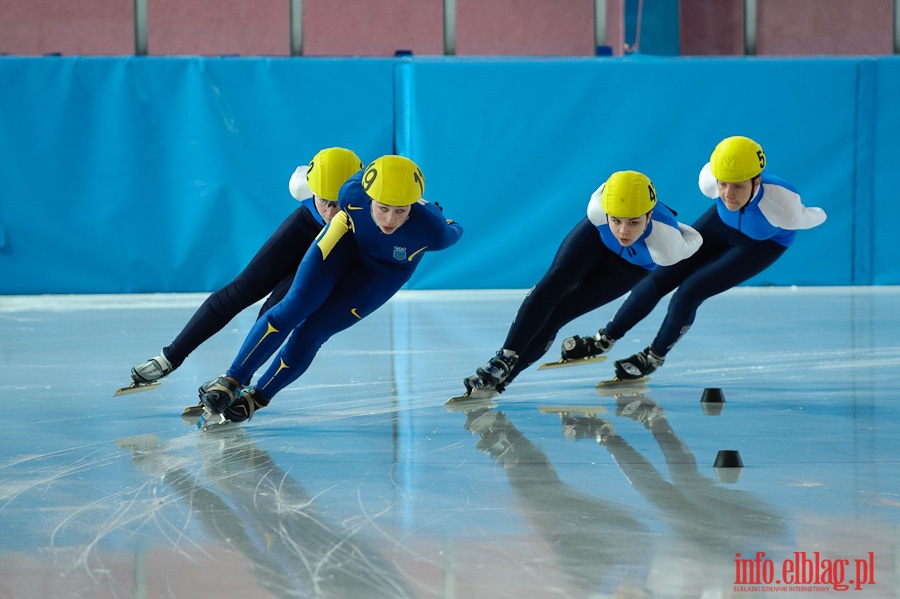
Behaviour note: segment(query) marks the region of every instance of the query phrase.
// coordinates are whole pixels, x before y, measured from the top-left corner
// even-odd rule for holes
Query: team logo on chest
[[[394,246],[393,252],[393,256],[395,260],[401,261],[406,260],[407,256],[407,249],[404,247]]]

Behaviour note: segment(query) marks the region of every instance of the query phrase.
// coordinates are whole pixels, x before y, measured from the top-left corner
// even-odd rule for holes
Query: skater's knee
[[[685,313],[691,313],[695,312],[699,305],[709,297],[709,294],[692,286],[684,286],[678,288],[672,296],[669,305],[669,310]]]
[[[241,311],[249,306],[256,301],[253,297],[246,293],[238,283],[232,282],[227,285],[217,292],[211,298],[211,307],[218,312],[225,314],[233,314]]]

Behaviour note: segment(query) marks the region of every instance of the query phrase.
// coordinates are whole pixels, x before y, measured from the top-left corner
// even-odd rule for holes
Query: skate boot
[[[271,400],[262,395],[255,386],[248,386],[243,389],[230,405],[226,408],[222,414],[227,421],[237,423],[252,419],[255,411],[267,406]]]
[[[211,415],[219,416],[231,405],[240,387],[238,381],[223,374],[223,375],[212,381],[205,383],[199,388],[200,400],[205,412]]]
[[[491,410],[473,419],[471,417],[465,426],[473,433],[480,437],[476,443],[477,450],[487,453],[497,460],[499,464],[507,468],[517,465],[518,461],[515,451],[512,451],[514,442],[510,437],[512,433],[516,439],[516,431],[506,418],[504,412]]]
[[[655,371],[664,364],[665,357],[655,354],[649,346],[642,351],[628,358],[614,362],[617,378],[622,380],[635,379],[647,376]]]
[[[484,367],[476,369],[476,374],[485,383],[494,389],[508,378],[518,359],[518,355],[514,351],[506,349],[502,349],[497,352],[496,356],[492,357]]]
[[[480,408],[466,413],[467,419],[463,429],[470,431],[474,435],[480,435],[489,432],[493,429],[496,422],[503,416],[503,412],[487,408]]]
[[[134,366],[131,371],[131,375],[134,382],[139,385],[147,385],[165,377],[175,369],[165,356],[162,351],[159,355],[154,357],[140,364]]]
[[[602,355],[610,350],[616,341],[605,334],[605,329],[601,329],[595,335],[587,337],[574,336],[565,339],[562,344],[562,359],[567,361],[580,359]]]
[[[597,443],[603,446],[607,445],[611,439],[618,437],[618,434],[611,423],[602,419],[598,419],[599,426],[594,433],[594,437]]]
[[[617,401],[616,415],[619,416],[629,418],[644,425],[650,431],[654,424],[658,422],[667,419],[664,410],[652,399],[648,397],[619,397]]]
[[[488,400],[496,396],[498,392],[494,386],[477,375],[473,375],[464,379],[463,382],[466,388],[466,394],[460,399],[475,400]]]
[[[564,438],[574,441],[585,439],[596,439],[603,425],[608,424],[608,421],[594,417],[574,416],[566,414],[561,414],[561,425]]]
[[[513,449],[514,442],[510,439],[506,430],[498,429],[481,434],[480,438],[476,443],[476,449],[492,456],[499,464],[505,468],[511,468],[519,464],[518,454]]]

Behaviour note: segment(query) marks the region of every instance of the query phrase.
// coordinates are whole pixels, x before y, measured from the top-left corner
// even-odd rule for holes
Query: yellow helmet
[[[759,175],[766,166],[766,157],[761,145],[749,138],[741,136],[733,136],[722,140],[716,147],[710,157],[710,168],[713,175],[719,181],[734,183],[750,180]]]
[[[610,216],[621,218],[634,218],[650,212],[656,204],[657,198],[656,191],[650,179],[644,174],[634,171],[619,171],[612,174],[603,186],[601,193],[601,208]]]
[[[321,150],[315,155],[308,165],[307,178],[310,190],[319,198],[329,201],[337,201],[340,188],[352,175],[364,167],[360,159],[352,150],[339,147],[334,147]]]
[[[397,155],[385,155],[376,159],[366,168],[362,178],[362,184],[368,196],[375,201],[392,206],[408,206],[418,201],[423,196],[425,184],[424,176],[416,163],[405,157]]]

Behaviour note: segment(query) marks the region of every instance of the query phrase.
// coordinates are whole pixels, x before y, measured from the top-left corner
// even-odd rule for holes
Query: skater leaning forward
[[[765,171],[766,156],[761,146],[749,137],[735,136],[722,140],[715,148],[699,176],[699,188],[703,194],[716,202],[692,225],[703,237],[703,245],[693,256],[679,263],[655,270],[635,287],[609,323],[595,336],[605,341],[596,345],[597,353],[608,351],[612,344],[651,312],[661,299],[674,290],[663,322],[651,344],[644,350],[628,358],[614,362],[617,378],[636,378],[648,375],[662,365],[668,352],[692,325],[698,308],[705,300],[738,285],[761,272],[777,260],[795,240],[797,230],[818,226],[827,219],[822,208],[804,206],[798,192],[792,185]]]
[[[341,187],[338,201],[340,210],[324,229],[302,260],[291,287],[283,299],[256,321],[228,372],[200,388],[207,425],[248,420],[259,409],[267,405],[274,396],[306,371],[322,344],[333,335],[357,323],[385,303],[408,281],[426,253],[450,247],[458,241],[463,231],[460,225],[444,218],[441,208],[422,199],[425,183],[421,170],[413,161],[399,155],[386,155],[375,160],[366,169],[355,174]],[[252,376],[277,352],[275,359],[254,385],[248,386]]]
[[[517,374],[537,361],[551,346],[560,328],[574,319],[622,296],[660,265],[674,264],[694,254],[701,245],[703,239],[694,229],[677,221],[673,212],[657,200],[656,190],[647,175],[634,171],[614,172],[592,195],[587,206],[587,214],[564,239],[547,273],[527,294],[512,323],[502,347],[488,363],[463,381],[469,394],[476,390],[502,391]],[[579,358],[603,351],[604,337],[598,336],[585,339],[577,337],[566,340],[568,348],[562,358]]]
[[[297,167],[289,182],[289,192],[301,204],[284,221],[259,250],[243,271],[233,280],[207,298],[173,341],[158,355],[132,367],[132,386],[119,391],[139,390],[148,388],[178,368],[192,352],[221,329],[241,311],[268,296],[259,313],[258,318],[281,300],[289,289],[302,258],[321,230],[338,212],[338,191],[345,181],[364,167],[360,159],[352,150],[334,147],[320,150],[307,165]]]

